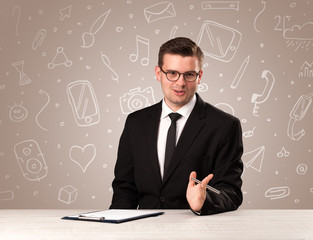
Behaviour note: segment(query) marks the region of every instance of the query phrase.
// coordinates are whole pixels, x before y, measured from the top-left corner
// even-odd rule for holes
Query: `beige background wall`
[[[313,130],[312,126],[313,70],[313,1],[279,0],[201,1],[173,0],[169,1],[155,0],[49,1],[33,0],[29,1],[1,1],[0,6],[0,114],[0,208],[91,208],[104,209],[109,207],[112,194],[111,185],[119,138],[128,113],[162,100],[162,94],[159,84],[154,77],[154,68],[157,62],[158,49],[162,43],[176,36],[186,36],[197,42],[205,53],[203,79],[198,92],[205,100],[238,117],[242,123],[245,152],[243,159],[245,166],[243,177],[244,202],[242,208],[313,208]]]

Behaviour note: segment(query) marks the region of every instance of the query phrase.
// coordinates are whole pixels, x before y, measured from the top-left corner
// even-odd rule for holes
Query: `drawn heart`
[[[79,165],[84,173],[85,173],[88,167],[93,161],[96,155],[96,149],[94,145],[92,144],[88,144],[83,147],[77,146],[72,146],[70,149],[69,156],[72,161]]]

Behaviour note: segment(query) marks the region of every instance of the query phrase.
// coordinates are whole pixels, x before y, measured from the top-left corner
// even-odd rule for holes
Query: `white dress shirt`
[[[157,149],[160,168],[160,172],[163,180],[164,171],[165,151],[166,146],[167,134],[169,128],[171,124],[171,120],[168,115],[173,112],[166,104],[163,98],[162,105],[162,111],[160,119],[159,130],[158,134]],[[177,121],[176,124],[176,145],[182,132],[186,122],[188,118],[196,103],[196,97],[194,94],[194,97],[185,105],[176,112],[183,116],[181,116]]]

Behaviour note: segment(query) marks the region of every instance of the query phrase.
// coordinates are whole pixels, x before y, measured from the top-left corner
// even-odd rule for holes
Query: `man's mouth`
[[[185,93],[185,91],[174,90],[174,91],[177,95],[181,95]]]

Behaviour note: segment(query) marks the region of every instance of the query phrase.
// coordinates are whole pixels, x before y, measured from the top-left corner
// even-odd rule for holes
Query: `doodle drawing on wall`
[[[38,181],[42,179],[46,176],[48,172],[48,168],[45,161],[43,154],[38,144],[35,140],[31,139],[32,140],[26,140],[19,143],[14,146],[14,151],[19,165],[24,177],[28,180],[31,181]]]
[[[100,122],[100,118],[99,107],[97,99],[93,88],[90,82],[86,80],[79,80],[68,84],[67,88],[68,98],[71,105],[72,109],[76,122],[78,126],[83,127],[94,125]]]

